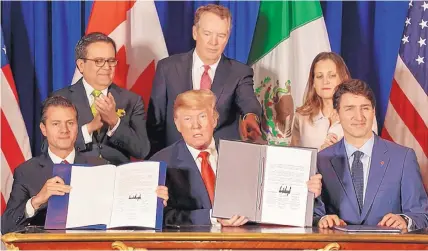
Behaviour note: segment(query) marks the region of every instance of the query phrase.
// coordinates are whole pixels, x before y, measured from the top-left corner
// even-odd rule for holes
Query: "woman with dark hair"
[[[320,52],[314,59],[311,65],[306,92],[303,105],[296,109],[292,133],[291,146],[315,147],[321,150],[339,141],[343,136],[343,130],[340,124],[337,113],[333,108],[333,103],[332,98],[336,87],[346,80],[351,78],[350,73],[343,59],[337,54],[333,52]],[[373,131],[377,132],[377,121],[373,122]]]

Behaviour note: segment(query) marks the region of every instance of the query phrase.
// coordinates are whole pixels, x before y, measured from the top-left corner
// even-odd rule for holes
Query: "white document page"
[[[69,201],[66,227],[69,228],[100,224],[108,224],[110,217],[113,198],[115,173],[116,169],[115,165],[102,165],[100,166],[87,167],[77,166],[73,166],[71,176],[71,190],[69,196]]]
[[[134,162],[119,166],[117,168],[113,207],[109,228],[125,226],[131,226],[155,228],[156,222],[157,197],[156,192],[159,180],[159,162]]]
[[[268,223],[296,226],[305,226],[306,205],[308,193],[307,182],[309,178],[311,163],[311,151],[307,150],[284,147],[267,147],[266,162],[264,180],[264,188],[262,202],[262,209],[261,222]]]

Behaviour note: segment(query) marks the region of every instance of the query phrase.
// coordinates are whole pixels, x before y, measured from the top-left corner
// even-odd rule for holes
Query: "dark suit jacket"
[[[423,185],[419,168],[414,150],[382,139],[376,135],[372,153],[368,180],[362,212],[360,215],[356,194],[354,189],[348,160],[343,139],[336,144],[318,153],[318,170],[322,175],[322,194],[317,201],[315,209],[315,223],[325,214],[336,214],[348,224],[359,225],[377,225],[387,213],[404,214],[412,218],[415,228],[428,228],[428,199]]]
[[[174,55],[159,61],[154,79],[148,113],[148,132],[151,144],[151,154],[156,152],[182,138],[175,126],[173,116],[173,105],[177,95],[186,91],[193,89],[192,73],[193,55],[193,50],[186,53]],[[217,68],[211,89],[217,98],[217,109],[220,115],[218,123],[214,133],[214,137],[217,142],[219,138],[230,139],[240,139],[239,126],[239,116],[249,113],[253,113],[260,117],[262,112],[261,106],[254,93],[253,84],[253,70],[248,66],[228,58],[223,55],[220,60]]]
[[[45,222],[47,208],[45,207],[40,208],[32,218],[25,218],[25,209],[27,201],[32,197],[38,194],[48,179],[53,178],[53,163],[48,154],[44,153],[37,157],[34,157],[17,167],[14,172],[14,180],[11,193],[7,205],[6,209],[1,219],[2,228],[1,229],[3,234],[10,232],[19,230],[27,225],[34,225],[43,226]],[[86,157],[76,151],[76,154],[74,163],[79,164],[98,165],[107,164],[106,160],[95,157]]]
[[[78,112],[78,117],[79,131],[76,143],[76,150],[88,156],[101,156],[113,164],[117,165],[129,162],[131,156],[141,160],[146,157],[150,150],[150,143],[148,139],[146,128],[146,121],[144,107],[141,97],[129,91],[119,87],[113,83],[109,86],[109,91],[114,97],[116,104],[116,109],[124,109],[126,114],[120,118],[121,122],[111,138],[107,136],[108,127],[105,123],[99,133],[94,131],[91,143],[85,144],[81,129],[81,126],[91,122],[93,118],[82,80],[81,78],[77,83],[59,90],[51,95],[60,95],[69,99],[72,103],[76,105]],[[43,150],[47,151],[46,142],[45,140]]]
[[[157,161],[165,161],[167,164],[167,171],[166,186],[168,187],[169,195],[168,205],[164,210],[164,218],[165,224],[174,225],[185,225],[189,224],[198,225],[210,225],[210,214],[211,204],[207,190],[202,179],[201,174],[191,154],[183,140],[179,141],[164,149],[156,153],[150,160]]]

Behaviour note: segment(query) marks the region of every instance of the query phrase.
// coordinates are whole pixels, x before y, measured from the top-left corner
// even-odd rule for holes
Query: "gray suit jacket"
[[[25,162],[17,167],[14,172],[14,180],[11,193],[4,213],[1,218],[1,228],[2,234],[18,230],[28,225],[32,225],[43,226],[45,222],[47,207],[41,207],[32,218],[25,218],[25,209],[27,201],[41,190],[47,180],[53,177],[53,163],[48,154],[44,153]],[[76,151],[75,164],[99,165],[108,164],[106,160],[95,157],[86,157]]]
[[[152,89],[148,113],[148,132],[151,144],[151,155],[182,138],[175,126],[173,116],[173,105],[177,95],[193,89],[192,73],[193,57],[193,50],[186,53],[171,56],[162,60],[158,63]],[[248,113],[253,113],[260,117],[262,112],[261,106],[255,95],[253,87],[253,70],[248,66],[232,59],[227,58],[223,55],[220,60],[217,68],[211,89],[217,98],[216,107],[220,115],[218,123],[214,133],[214,138],[218,141],[219,138],[230,139],[240,139],[239,126],[239,117]]]
[[[107,136],[108,127],[106,124],[101,128],[100,133],[94,132],[92,142],[85,144],[81,129],[81,126],[91,122],[93,118],[86,93],[81,78],[76,84],[63,88],[52,94],[63,96],[69,99],[72,103],[76,105],[78,112],[78,120],[79,128],[78,137],[76,143],[76,150],[87,156],[101,156],[113,164],[117,165],[129,162],[131,156],[141,160],[146,157],[150,150],[150,143],[148,139],[146,128],[146,121],[144,107],[141,97],[129,91],[119,87],[113,83],[109,86],[109,91],[114,97],[116,104],[116,109],[124,109],[126,114],[120,118],[121,122],[111,138]],[[47,149],[45,140],[43,150],[46,151]]]

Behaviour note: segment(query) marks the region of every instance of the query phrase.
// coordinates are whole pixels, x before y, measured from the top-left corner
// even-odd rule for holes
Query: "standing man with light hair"
[[[152,148],[151,153],[155,153],[163,148],[172,144],[181,138],[180,133],[174,126],[173,102],[179,94],[189,90],[209,89],[218,97],[217,108],[220,116],[214,131],[214,136],[216,140],[220,138],[227,139],[240,139],[240,119],[242,126],[242,134],[244,138],[256,139],[261,136],[259,121],[262,111],[261,106],[254,93],[253,84],[253,70],[248,66],[226,57],[223,53],[229,38],[232,27],[232,18],[229,10],[225,6],[210,4],[196,9],[192,34],[196,44],[195,49],[183,54],[174,55],[159,61],[154,79],[148,113],[148,130]]]
[[[150,145],[147,135],[144,105],[140,96],[118,86],[112,82],[115,74],[115,67],[118,61],[116,57],[116,43],[104,33],[95,32],[83,36],[75,47],[75,54],[76,64],[83,77],[74,84],[57,91],[52,95],[61,95],[72,101],[76,106],[79,113],[79,125],[78,136],[75,149],[85,155],[101,157],[116,165],[129,162],[131,156],[141,160],[150,152]]]
[[[216,96],[209,90],[190,90],[178,95],[174,103],[173,112],[175,126],[180,133],[183,139],[176,142],[155,154],[151,159],[155,161],[163,161],[167,163],[167,173],[166,186],[168,187],[169,197],[168,205],[164,211],[165,224],[170,225],[206,225],[219,223],[224,226],[239,226],[244,224],[249,220],[245,217],[236,215],[229,219],[217,219],[211,217],[214,194],[216,172],[218,155],[216,143],[213,137],[214,130],[220,118],[216,108]],[[309,190],[317,196],[321,193],[321,175],[314,175],[308,183]]]

